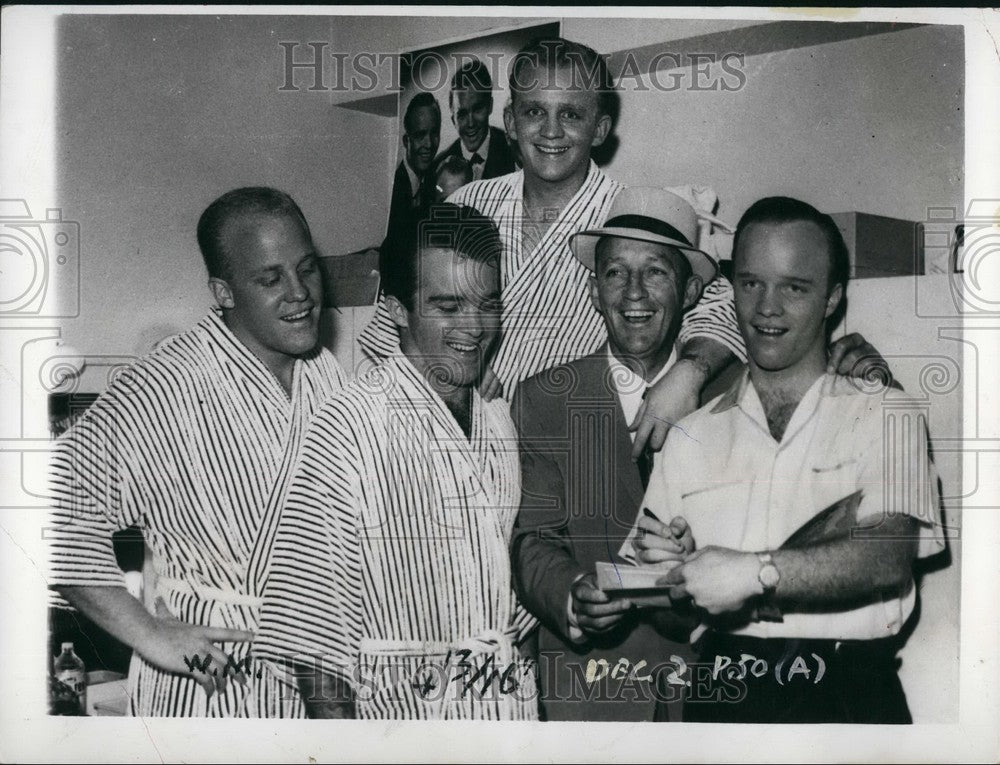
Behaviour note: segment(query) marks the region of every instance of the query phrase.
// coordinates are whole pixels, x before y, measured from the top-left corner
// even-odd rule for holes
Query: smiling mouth
[[[757,333],[766,337],[779,337],[785,334],[788,330],[783,328],[765,327],[755,325],[754,328]]]
[[[543,146],[535,144],[536,149],[543,154],[553,156],[562,154],[568,151],[568,147],[560,147],[556,148]]]
[[[287,315],[281,317],[282,321],[293,323],[300,322],[309,318],[312,312],[312,307],[296,313]]]
[[[468,344],[455,341],[446,341],[446,345],[462,354],[474,354],[478,352],[479,346],[475,344]]]
[[[646,310],[627,310],[620,313],[628,324],[644,324],[651,320],[655,313],[654,311]]]

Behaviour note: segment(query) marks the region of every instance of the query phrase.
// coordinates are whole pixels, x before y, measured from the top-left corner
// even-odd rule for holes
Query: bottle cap
[[[63,642],[61,645],[61,651],[68,651],[66,650],[72,651],[73,649],[73,643],[71,642]]]

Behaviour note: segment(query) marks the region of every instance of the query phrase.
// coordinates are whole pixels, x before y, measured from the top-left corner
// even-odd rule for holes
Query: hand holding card
[[[671,607],[672,603],[668,593],[669,588],[657,584],[658,579],[662,579],[668,567],[639,566],[628,564],[618,565],[614,563],[599,561],[595,563],[598,587],[612,599],[626,598],[637,607]]]

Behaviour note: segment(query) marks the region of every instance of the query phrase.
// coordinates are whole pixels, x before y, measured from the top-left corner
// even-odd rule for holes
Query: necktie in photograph
[[[478,154],[478,152],[474,152],[469,160],[472,167],[474,180],[481,180],[484,172],[484,165],[485,161],[483,157]]]

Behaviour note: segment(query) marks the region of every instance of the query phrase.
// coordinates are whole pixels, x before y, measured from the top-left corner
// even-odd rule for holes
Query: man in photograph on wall
[[[304,215],[288,195],[270,188],[242,188],[223,195],[204,211],[197,226],[198,240],[208,271],[209,285],[218,306],[190,330],[172,338],[124,372],[55,445],[52,460],[51,489],[55,523],[51,533],[51,582],[63,597],[101,627],[134,650],[129,677],[130,713],[137,716],[279,717],[304,715],[300,701],[247,659],[255,631],[281,491],[278,484],[314,410],[342,385],[343,374],[334,356],[316,343],[323,290],[317,254]],[[154,614],[128,592],[112,546],[112,533],[133,526],[140,528],[151,555],[144,595]]]
[[[391,238],[396,231],[403,229],[420,218],[434,200],[434,183],[431,172],[440,141],[441,114],[439,105],[431,93],[423,92],[414,96],[406,107],[403,119],[403,138],[404,155],[394,175],[387,228],[387,238]]]
[[[515,171],[514,156],[504,131],[488,124],[494,105],[492,80],[488,69],[479,59],[464,64],[452,77],[449,104],[452,122],[460,136],[441,154],[437,161],[447,156],[463,157],[472,166],[473,180],[489,180]]]
[[[697,549],[663,578],[677,600],[688,598],[704,618],[693,635],[703,664],[712,668],[711,683],[685,704],[685,721],[757,723],[910,723],[911,717],[897,670],[898,635],[915,609],[914,560],[944,550],[936,475],[928,454],[926,412],[895,387],[867,393],[856,381],[828,374],[827,324],[847,295],[848,250],[834,220],[804,202],[776,196],[753,204],[740,220],[734,242],[734,281],[737,313],[750,358],[748,369],[722,396],[683,420],[670,434],[642,503],[663,521],[684,518]],[[624,556],[636,551],[640,562],[657,565],[673,554],[673,541],[656,519],[639,518],[635,539],[621,548]]]

